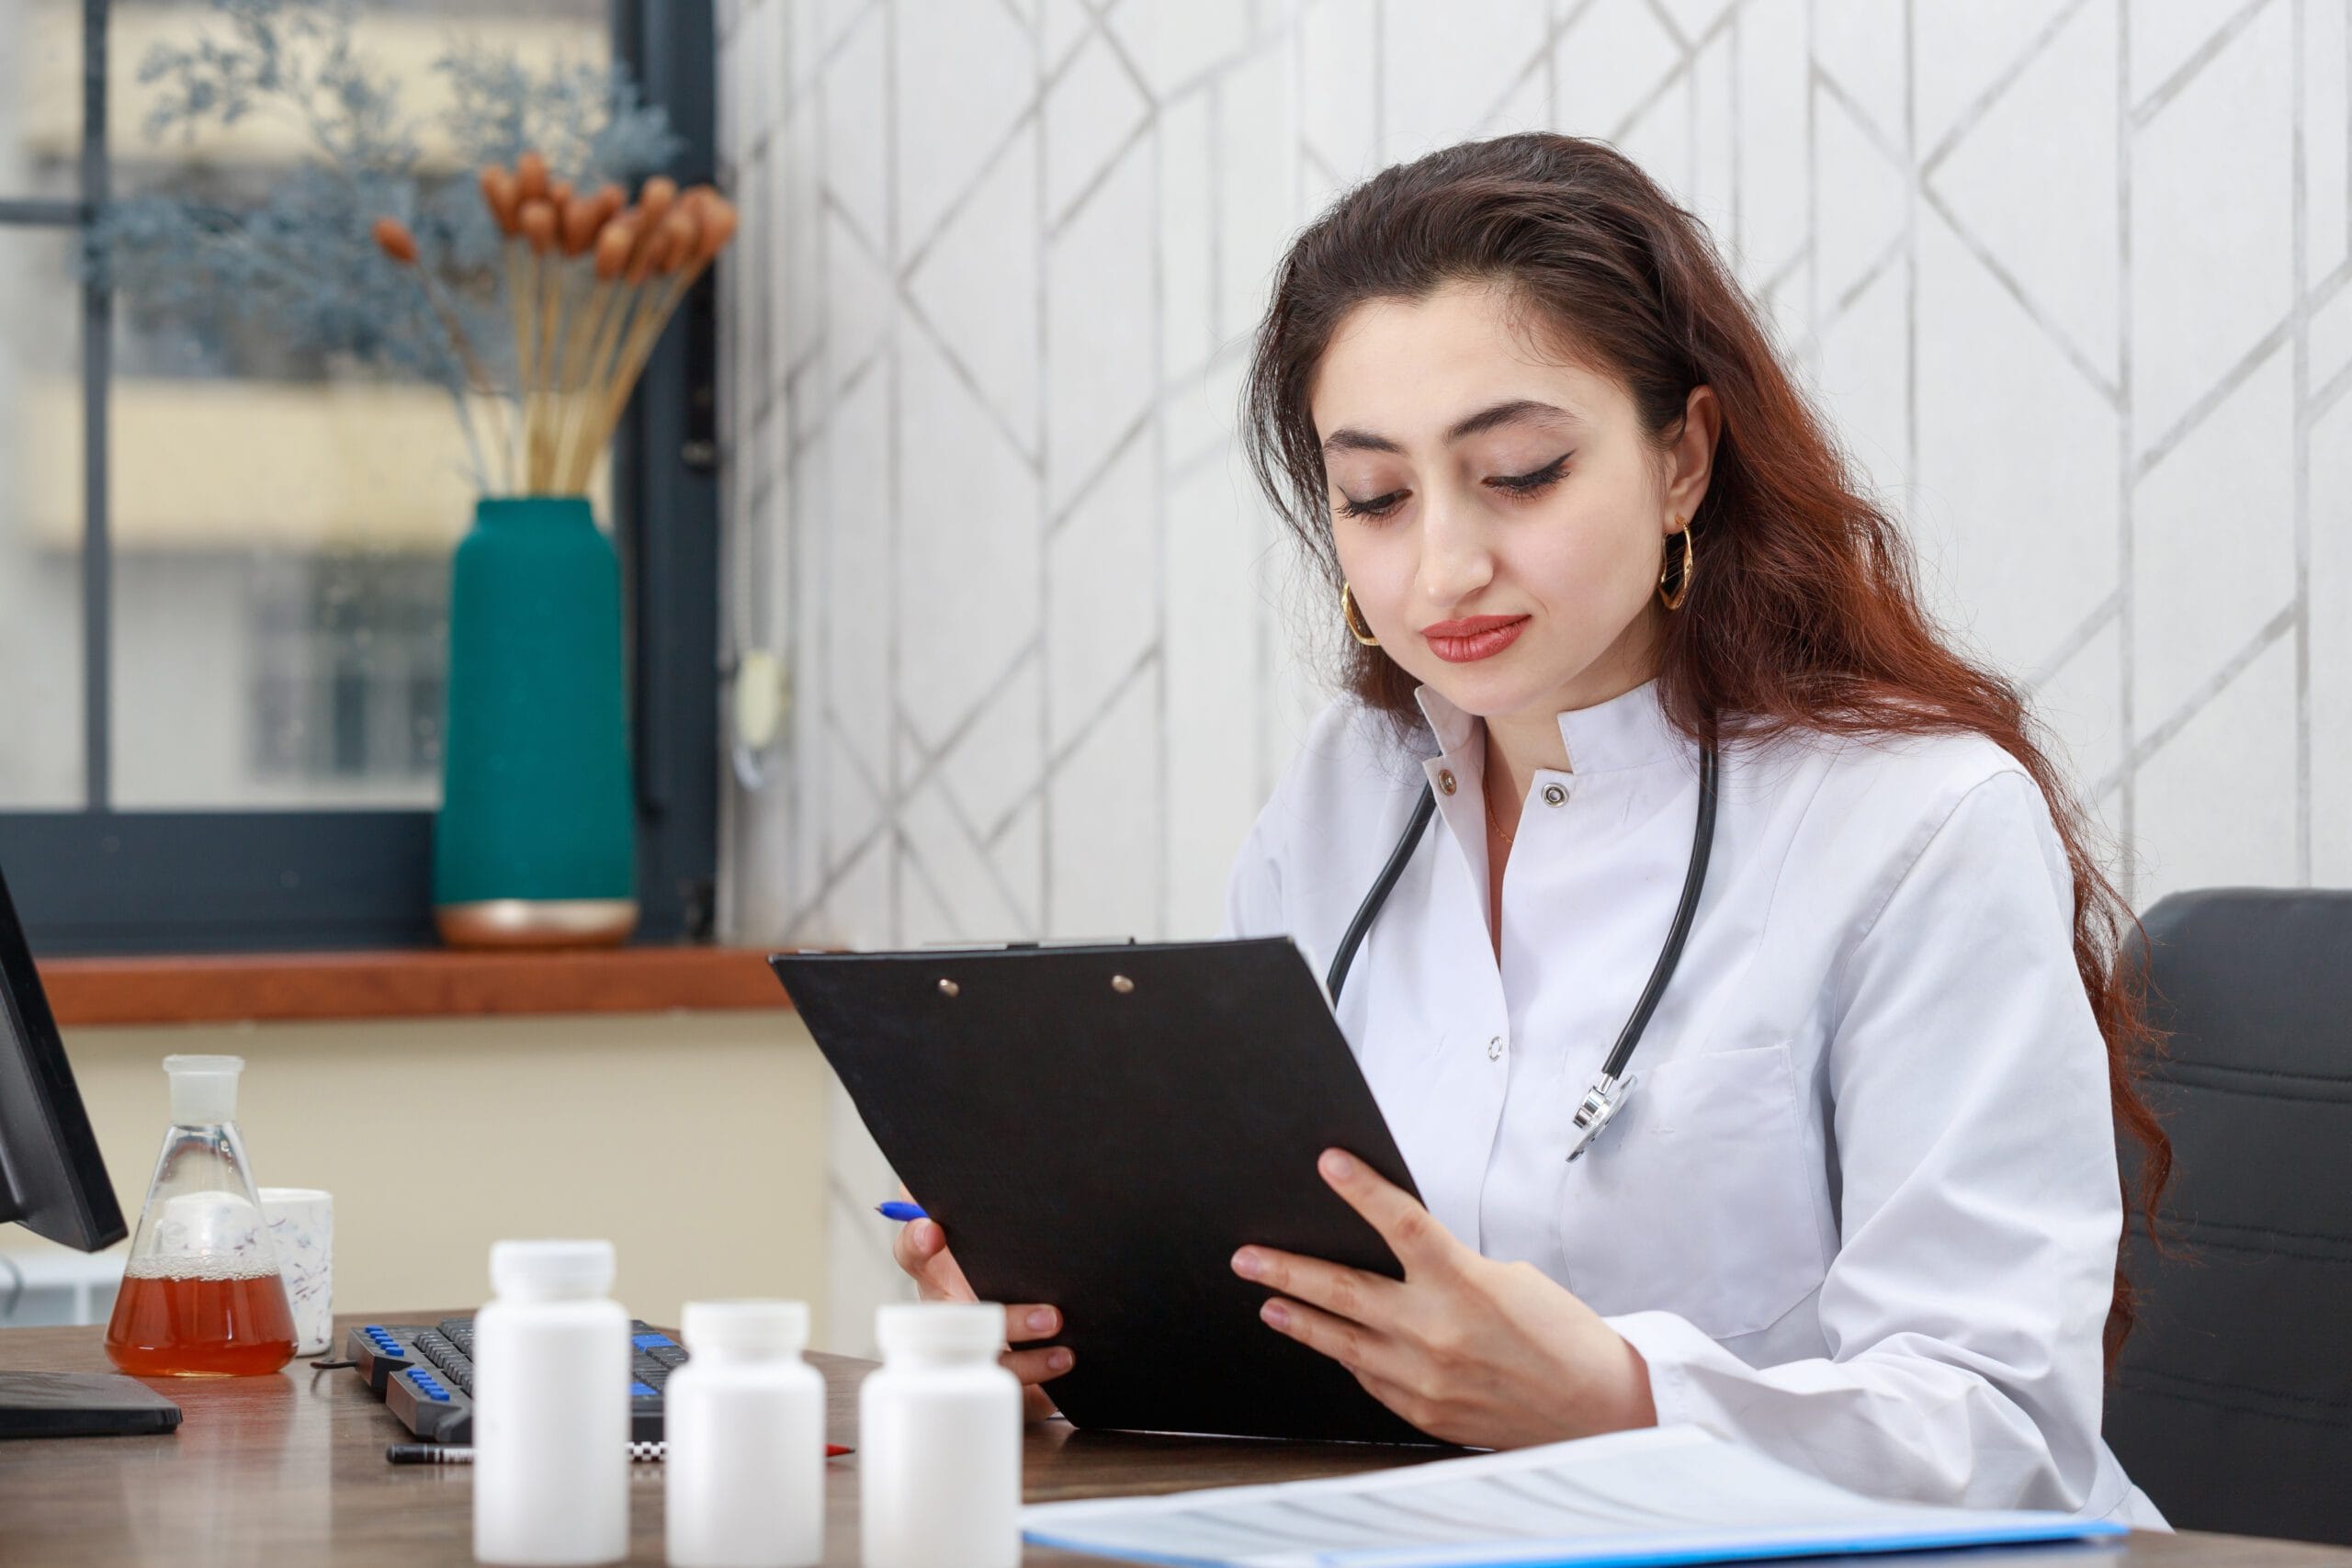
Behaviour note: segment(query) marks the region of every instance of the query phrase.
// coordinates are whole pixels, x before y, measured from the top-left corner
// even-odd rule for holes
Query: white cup
[[[273,1247],[288,1293],[298,1337],[297,1355],[312,1356],[327,1350],[332,1339],[332,1269],[333,1210],[331,1194],[322,1190],[263,1187],[258,1194],[270,1228]]]

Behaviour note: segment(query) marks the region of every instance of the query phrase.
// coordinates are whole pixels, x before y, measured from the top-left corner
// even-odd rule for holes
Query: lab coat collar
[[[1641,766],[1685,755],[1690,742],[1668,721],[1661,704],[1660,682],[1656,677],[1618,696],[1584,708],[1560,711],[1557,719],[1572,773],[1586,773]],[[1458,707],[1428,683],[1417,685],[1414,696],[1442,755],[1451,757],[1464,749],[1478,733],[1480,718]]]

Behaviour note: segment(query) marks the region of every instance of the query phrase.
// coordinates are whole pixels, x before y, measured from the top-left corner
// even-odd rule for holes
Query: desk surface
[[[382,1450],[407,1435],[349,1371],[314,1371],[300,1361],[280,1376],[209,1382],[154,1381],[186,1413],[174,1436],[0,1441],[0,1560],[10,1567],[334,1562],[416,1565],[470,1562],[470,1473],[465,1467],[390,1466]],[[1293,1479],[1369,1469],[1396,1461],[1395,1450],[1076,1433],[1054,1422],[1029,1429],[1024,1482],[1030,1501]],[[2352,1568],[2352,1551],[2227,1536],[2136,1534],[2120,1545],[1910,1556],[1914,1568],[1966,1558],[1970,1568]],[[15,1371],[108,1371],[97,1328],[0,1330],[0,1368]],[[830,1461],[826,1563],[857,1564],[855,1458]],[[632,1563],[662,1560],[662,1467],[632,1467]],[[829,1383],[831,1439],[854,1445],[855,1386],[871,1363],[816,1355]],[[1029,1562],[1071,1565],[1090,1560],[1032,1548]],[[433,1322],[447,1313],[377,1314],[373,1322]]]

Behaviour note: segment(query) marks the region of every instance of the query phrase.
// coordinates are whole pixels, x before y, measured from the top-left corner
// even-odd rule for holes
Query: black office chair
[[[2119,1461],[2176,1527],[2352,1544],[2352,891],[2216,889],[2168,896],[2145,913],[2152,1017],[2173,1036],[2143,1088],[2172,1139],[2177,1166],[2161,1213],[2171,1257],[2160,1258],[2135,1231],[2126,1261],[2138,1291],[2139,1316],[2109,1389],[2104,1432]]]

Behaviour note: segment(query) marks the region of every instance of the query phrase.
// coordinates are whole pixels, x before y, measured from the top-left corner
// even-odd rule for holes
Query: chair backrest
[[[2158,1258],[2136,1228],[2127,1245],[2127,1267],[2138,1292],[2139,1316],[2109,1390],[2104,1433],[2126,1471],[2178,1528],[2352,1543],[2352,892],[2223,888],[2170,896],[2145,912],[2151,1015],[2172,1037],[2143,1088],[2173,1140],[2176,1166],[2161,1214],[2168,1257]]]

